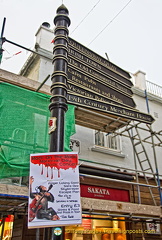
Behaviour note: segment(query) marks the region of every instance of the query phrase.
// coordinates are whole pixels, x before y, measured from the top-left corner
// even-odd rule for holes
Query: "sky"
[[[56,15],[57,8],[63,3],[69,11],[69,17],[71,21],[69,28],[69,36],[98,54],[106,58],[106,53],[110,61],[127,71],[131,73],[136,73],[139,69],[146,74],[146,79],[158,85],[162,86],[162,73],[161,69],[162,57],[162,0],[0,0],[0,7],[1,11],[0,18],[0,33],[5,16],[6,22],[3,37],[11,41],[28,48],[33,49],[35,42],[35,34],[42,23],[46,22],[50,23],[52,30],[54,26],[53,20]],[[25,61],[29,55],[27,51],[5,42],[3,45],[4,52],[2,62],[0,68],[14,73],[18,74]]]

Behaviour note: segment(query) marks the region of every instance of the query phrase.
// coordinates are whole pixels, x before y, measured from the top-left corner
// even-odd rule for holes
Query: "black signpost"
[[[67,8],[62,4],[57,10],[57,14],[54,19],[55,29],[54,35],[55,33],[54,43],[55,43],[53,52],[54,54],[53,63],[54,67],[54,71],[52,75],[52,79],[51,92],[52,93],[51,102],[49,108],[51,112],[51,121],[53,121],[55,126],[53,128],[50,133],[50,152],[64,152],[64,123],[65,113],[67,110],[67,72],[68,50],[68,27],[70,24],[70,20],[68,16],[68,12]],[[51,237],[51,231],[54,228],[45,228],[44,240],[49,240],[53,239],[56,240],[64,240],[64,231],[60,231],[62,232],[60,235],[52,233],[52,238]],[[59,228],[62,229],[62,227]]]
[[[56,129],[51,133],[50,138],[50,152],[62,152],[64,149],[64,121],[65,113],[67,110],[67,77],[68,45],[68,28],[67,28],[70,24],[70,20],[68,16],[68,11],[63,4],[62,6],[58,8],[56,18],[55,16],[54,22],[56,26],[55,31],[55,36],[54,41],[55,45],[53,50],[54,56],[53,60],[54,70],[51,80],[52,80],[51,91],[52,95],[51,99],[51,103],[49,107],[51,112],[51,117],[56,119]]]

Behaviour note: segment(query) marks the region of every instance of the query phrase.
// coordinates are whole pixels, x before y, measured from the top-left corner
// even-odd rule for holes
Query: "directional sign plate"
[[[148,114],[143,113],[129,108],[124,108],[123,106],[112,104],[110,104],[103,102],[95,100],[82,97],[82,96],[67,93],[67,99],[68,103],[73,104],[80,106],[85,107],[103,112],[105,113],[112,114],[129,119],[141,122],[151,124],[154,120],[152,116]]]

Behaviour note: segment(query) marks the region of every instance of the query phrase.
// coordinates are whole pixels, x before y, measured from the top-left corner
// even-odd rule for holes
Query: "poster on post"
[[[76,224],[81,224],[82,220],[81,215],[80,192],[79,173],[78,154],[74,152],[49,152],[51,153],[30,154],[30,164],[29,187],[28,222],[28,228],[40,228],[58,226],[64,226]]]

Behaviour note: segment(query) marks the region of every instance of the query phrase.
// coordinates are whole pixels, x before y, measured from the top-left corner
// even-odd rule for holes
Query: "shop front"
[[[78,225],[66,227],[65,232],[65,240],[116,240],[127,240],[126,233],[126,224],[123,217],[110,218],[110,220],[109,220],[101,215],[93,215],[93,217],[89,215],[84,215],[83,213],[83,218],[82,225]]]
[[[127,180],[114,179],[107,177],[90,175],[86,174],[82,174],[80,178],[81,203],[82,205],[82,224],[80,225],[67,226],[65,229],[65,240],[129,240],[146,239],[150,240],[155,239],[162,239],[160,227],[161,219],[161,211],[159,206],[154,206],[146,204],[139,204],[135,202],[135,188],[132,184],[134,179],[132,175],[123,173],[123,177]],[[142,197],[143,202],[146,195],[146,189]],[[98,172],[101,176],[102,171]],[[117,173],[115,172],[117,178]]]
[[[127,224],[126,219],[122,214],[113,214],[113,212],[109,213],[103,207],[103,210],[95,208],[95,210],[90,207],[89,201],[97,200],[98,205],[102,205],[102,200],[106,201],[108,206],[110,201],[115,201],[119,203],[125,202],[129,203],[131,199],[130,196],[130,184],[125,184],[117,183],[101,179],[86,177],[82,177],[80,187],[81,194],[81,198],[84,199],[84,206],[82,206],[82,225],[77,225],[67,226],[65,229],[65,240],[124,240],[128,240],[127,233],[127,229],[129,228],[129,224]]]
[[[1,219],[0,220],[0,239],[5,240],[11,240],[12,235],[13,225],[14,216],[12,215],[8,215],[6,216]]]
[[[155,206],[142,204],[138,204],[134,202],[133,188],[130,180],[125,181],[96,176],[89,176],[82,173],[80,175],[80,190],[82,213],[82,223],[77,224],[75,221],[73,225],[60,226],[53,226],[53,239],[55,240],[59,239],[64,240],[135,240],[144,239],[145,236],[147,240],[162,239],[160,226],[161,220],[161,210],[160,206]],[[13,198],[13,206],[14,217],[3,214],[0,224],[0,235],[2,240],[19,240],[17,239],[24,240],[33,239],[43,240],[44,238],[45,228],[38,228],[28,229],[27,224],[27,199],[24,198],[19,201]],[[11,209],[11,202],[7,202],[10,205],[6,205],[6,209]],[[19,204],[16,208],[15,203]],[[5,214],[5,209],[2,210]],[[15,208],[18,211],[14,211]]]

